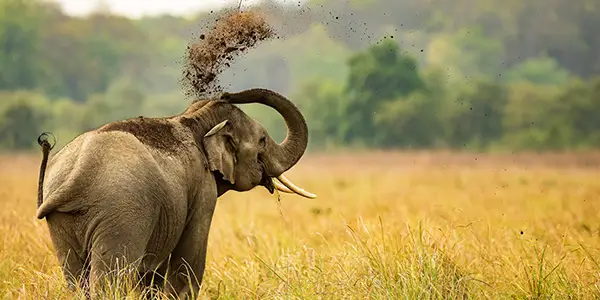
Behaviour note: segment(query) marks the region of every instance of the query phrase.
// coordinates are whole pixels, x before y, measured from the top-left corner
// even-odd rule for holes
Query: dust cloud
[[[223,91],[223,87],[218,84],[218,75],[231,66],[236,57],[242,54],[262,41],[276,37],[275,31],[265,20],[264,14],[257,10],[250,10],[246,11],[235,11],[226,13],[216,20],[216,24],[206,33],[200,34],[187,48],[182,70],[182,85],[185,96],[197,99],[204,99],[214,97],[219,93]]]

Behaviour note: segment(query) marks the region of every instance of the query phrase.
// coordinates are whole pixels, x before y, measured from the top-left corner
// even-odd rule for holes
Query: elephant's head
[[[308,198],[313,198],[317,196],[297,187],[282,174],[297,163],[306,150],[308,139],[308,130],[306,122],[298,108],[289,100],[279,94],[267,89],[251,89],[235,93],[224,93],[219,100],[212,100],[199,104],[183,115],[196,114],[198,110],[205,110],[204,116],[209,115],[213,116],[202,121],[216,125],[210,125],[208,131],[197,137],[203,145],[210,169],[215,173],[221,190],[247,191],[259,185],[266,187],[271,194],[276,189],[289,193],[295,193]],[[245,103],[260,103],[273,108],[279,112],[286,122],[288,133],[284,141],[280,144],[276,143],[269,135],[265,128],[234,105]],[[271,180],[276,177],[281,183]],[[195,118],[199,122],[202,120]]]

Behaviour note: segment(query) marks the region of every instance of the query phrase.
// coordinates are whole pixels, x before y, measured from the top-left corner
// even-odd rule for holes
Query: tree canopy
[[[600,28],[600,0],[535,0],[527,1],[451,0],[356,0],[352,1],[314,0],[302,5],[264,1],[259,5],[281,38],[258,46],[224,72],[220,81],[231,90],[261,86],[282,92],[299,105],[309,121],[311,150],[345,147],[383,148],[455,148],[477,150],[540,150],[593,148],[600,145],[600,41],[596,34]],[[34,146],[37,135],[44,131],[55,131],[63,144],[78,134],[114,120],[142,115],[163,116],[181,112],[192,100],[184,98],[179,82],[185,48],[220,12],[200,12],[191,18],[165,15],[130,19],[99,10],[86,17],[69,16],[55,3],[36,0],[3,0],[0,6],[0,149],[21,150]],[[282,119],[269,108],[249,106],[242,108],[263,123],[275,138],[283,138],[286,130]]]

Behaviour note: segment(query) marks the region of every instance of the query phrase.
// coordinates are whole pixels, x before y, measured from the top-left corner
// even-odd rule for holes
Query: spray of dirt
[[[223,88],[218,83],[218,75],[231,65],[235,58],[260,42],[275,37],[275,32],[267,23],[261,13],[255,10],[230,12],[218,19],[216,23],[207,34],[201,34],[196,41],[188,46],[184,63],[181,82],[186,96],[198,99],[204,99],[216,96],[216,94],[222,92]]]

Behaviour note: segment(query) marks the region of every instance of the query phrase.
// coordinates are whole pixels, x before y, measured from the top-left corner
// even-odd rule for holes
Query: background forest
[[[287,96],[299,105],[309,122],[311,151],[333,150],[342,148],[415,149],[448,148],[484,151],[551,150],[572,150],[600,147],[600,11],[600,0],[504,0],[358,0],[352,1],[314,0],[304,4],[263,1],[260,6],[281,38],[261,44],[239,60],[219,78],[224,87],[232,91],[259,86],[273,89]],[[180,113],[193,99],[185,98],[180,82],[183,56],[188,43],[218,16],[219,12],[198,12],[192,19],[167,15],[130,19],[112,14],[100,5],[97,11],[85,18],[66,15],[56,4],[31,0],[1,0],[0,8],[0,149],[4,151],[23,151],[36,146],[36,138],[42,131],[53,131],[62,146],[76,135],[110,121],[137,116],[163,116]],[[258,106],[243,106],[244,110],[261,121],[275,138],[282,139],[286,133],[283,121],[274,111]]]

